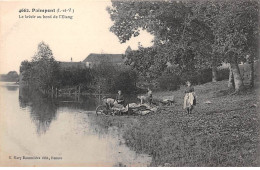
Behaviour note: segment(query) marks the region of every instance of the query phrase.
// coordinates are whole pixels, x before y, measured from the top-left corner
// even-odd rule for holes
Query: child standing
[[[190,114],[192,112],[193,108],[196,103],[196,101],[194,92],[194,88],[192,86],[190,81],[187,81],[186,83],[187,87],[185,91],[184,103],[184,107],[182,108],[187,109],[188,114]]]

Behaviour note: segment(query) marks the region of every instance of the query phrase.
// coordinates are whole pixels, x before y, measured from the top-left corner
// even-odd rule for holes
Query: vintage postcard
[[[249,167],[260,165],[259,134],[260,130],[259,107],[259,0],[227,0],[223,1],[209,0],[87,0],[24,0],[18,1],[0,0],[0,166],[5,167],[174,167]]]

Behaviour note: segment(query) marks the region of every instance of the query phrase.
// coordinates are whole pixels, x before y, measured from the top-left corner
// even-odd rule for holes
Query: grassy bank
[[[113,126],[117,126],[124,130],[123,136],[126,140],[126,144],[135,151],[142,153],[150,154],[153,159],[151,166],[259,166],[258,155],[259,151],[258,147],[259,139],[259,116],[257,111],[259,106],[256,90],[248,90],[242,94],[236,95],[231,95],[227,88],[227,81],[220,81],[222,82],[209,83],[195,87],[195,91],[198,97],[197,99],[198,103],[193,113],[188,115],[182,108],[183,100],[183,89],[173,92],[159,92],[153,95],[156,97],[174,95],[176,100],[175,105],[170,107],[161,107],[156,113],[145,116],[131,117],[127,117],[111,116],[98,118],[100,125],[106,127]],[[207,104],[209,100],[212,104]]]

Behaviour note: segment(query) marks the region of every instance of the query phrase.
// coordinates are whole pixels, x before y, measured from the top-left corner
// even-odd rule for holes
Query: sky
[[[5,74],[12,70],[19,72],[20,63],[25,60],[31,60],[32,57],[37,50],[37,45],[42,41],[49,45],[52,50],[54,57],[57,61],[71,61],[71,57],[74,62],[82,61],[91,53],[104,53],[119,54],[124,53],[127,47],[129,46],[133,49],[137,49],[139,41],[145,48],[152,45],[153,36],[146,31],[142,31],[139,36],[131,39],[122,45],[116,35],[109,31],[109,29],[113,24],[106,9],[107,6],[111,6],[111,2],[108,0],[104,0],[64,1],[21,1],[23,2],[4,1],[0,0],[0,73]],[[67,9],[74,10],[74,13],[68,12],[62,14],[73,17],[73,19],[35,18],[18,18],[24,16],[41,15],[58,15],[55,13],[50,13],[32,12],[32,8],[39,9]],[[19,10],[25,8],[31,11],[29,12],[19,12]]]

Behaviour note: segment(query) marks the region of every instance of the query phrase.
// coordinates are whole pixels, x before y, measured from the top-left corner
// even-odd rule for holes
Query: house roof
[[[86,65],[82,62],[59,62],[60,66],[60,67],[64,69],[65,68],[84,68],[85,66]]]
[[[124,62],[124,58],[123,54],[100,54],[92,53],[88,55],[83,61],[84,62],[97,62],[106,61],[116,63],[122,63]]]

